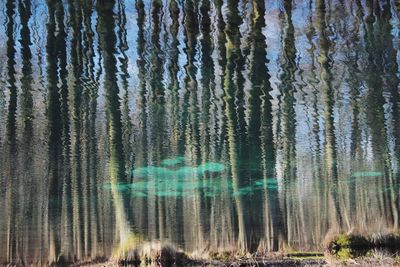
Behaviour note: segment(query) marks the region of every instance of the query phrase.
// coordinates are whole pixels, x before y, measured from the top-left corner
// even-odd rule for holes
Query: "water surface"
[[[0,162],[0,262],[47,264],[59,260],[87,260],[110,255],[114,249],[134,236],[141,242],[159,240],[172,243],[188,252],[224,250],[273,251],[288,247],[307,250],[320,249],[326,234],[343,231],[380,232],[398,230],[400,170],[399,7],[396,1],[367,0],[357,1],[329,0],[270,0],[266,1],[234,0],[54,0],[0,0],[0,9]]]

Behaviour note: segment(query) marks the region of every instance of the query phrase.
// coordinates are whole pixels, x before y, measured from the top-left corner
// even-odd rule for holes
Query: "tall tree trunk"
[[[7,164],[8,168],[6,174],[7,178],[6,183],[6,197],[7,219],[7,261],[11,263],[17,259],[17,232],[18,228],[17,219],[17,209],[19,200],[17,196],[17,191],[19,184],[16,175],[16,163],[17,149],[16,130],[17,94],[15,62],[15,56],[14,25],[15,5],[14,1],[6,1],[6,13],[7,17],[6,32],[7,40],[6,44],[7,54],[7,69],[9,97],[7,118],[6,125],[6,142],[7,140],[6,150],[8,155]]]
[[[96,8],[99,16],[98,32],[100,40],[100,45],[102,49],[104,73],[104,85],[106,96],[106,108],[108,116],[108,132],[110,160],[109,166],[110,174],[110,179],[116,219],[116,224],[119,234],[119,241],[121,245],[130,239],[132,233],[131,216],[131,211],[129,207],[129,201],[117,190],[117,185],[126,182],[125,164],[123,152],[122,133],[122,128],[120,102],[118,94],[119,90],[117,79],[116,59],[114,55],[116,48],[116,36],[114,32],[114,21],[109,19],[113,16],[114,0],[110,1],[101,0],[97,2]]]
[[[332,43],[329,39],[326,18],[326,11],[325,0],[317,0],[316,4],[317,16],[317,31],[318,29],[320,39],[318,45],[319,50],[318,61],[321,67],[320,75],[321,87],[323,97],[324,111],[323,115],[324,119],[325,135],[325,142],[324,146],[325,150],[325,170],[327,179],[329,179],[328,183],[332,184],[331,193],[335,214],[339,229],[342,229],[343,221],[339,200],[338,172],[337,167],[337,157],[336,144],[334,120],[333,114],[334,104],[334,93],[332,83],[333,78],[332,69],[333,62],[329,54],[331,50]]]

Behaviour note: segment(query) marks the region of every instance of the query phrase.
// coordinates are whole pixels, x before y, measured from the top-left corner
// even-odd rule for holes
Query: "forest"
[[[323,251],[327,237],[344,233],[355,233],[364,235],[399,233],[400,183],[400,2],[392,0],[35,0],[0,0],[0,171],[0,264],[43,266],[108,259],[114,255],[153,242],[168,244],[189,254],[254,253],[258,255],[286,250],[307,251]]]

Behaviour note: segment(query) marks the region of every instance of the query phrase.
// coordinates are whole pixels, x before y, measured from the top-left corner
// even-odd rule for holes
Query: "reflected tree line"
[[[0,154],[0,216],[0,262],[45,264],[64,261],[89,260],[110,255],[113,248],[133,240],[166,240],[189,251],[204,250],[275,251],[287,246],[305,249],[319,248],[327,232],[352,231],[380,231],[399,228],[399,205],[400,111],[397,43],[399,38],[393,34],[400,9],[389,0],[341,1],[316,0],[301,4],[291,0],[276,1],[276,7],[267,1],[235,0],[147,0],[124,1],[86,0],[47,1],[43,8],[47,17],[40,40],[34,26],[38,6],[27,0],[3,0],[5,37],[2,53],[6,59],[1,69]],[[163,159],[185,156],[188,166],[198,166],[210,162],[222,162],[226,167],[222,176],[206,172],[193,176],[196,189],[189,196],[156,194],[155,189],[185,193],[185,188],[170,188],[178,182],[174,180],[163,182],[149,178],[143,195],[119,190],[117,185],[133,183],[138,178],[131,174],[133,169],[145,166],[160,166]],[[217,188],[233,188],[208,196],[205,187],[210,180]],[[278,25],[279,38],[271,39],[271,25]],[[253,193],[251,185],[262,180],[261,189]],[[300,27],[299,9],[307,16]],[[109,183],[111,190],[103,189]]]

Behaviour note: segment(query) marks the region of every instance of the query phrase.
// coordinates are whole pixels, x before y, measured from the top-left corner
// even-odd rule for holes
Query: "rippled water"
[[[342,231],[381,232],[398,229],[399,223],[400,148],[399,25],[400,6],[396,1],[290,0],[253,1],[247,0],[109,0],[54,0],[0,0],[0,147],[0,262],[47,264],[63,258],[70,260],[86,260],[111,255],[112,251],[133,236],[142,242],[159,240],[172,243],[188,252],[225,250],[270,251],[290,247],[297,249],[321,249],[325,235]]]

